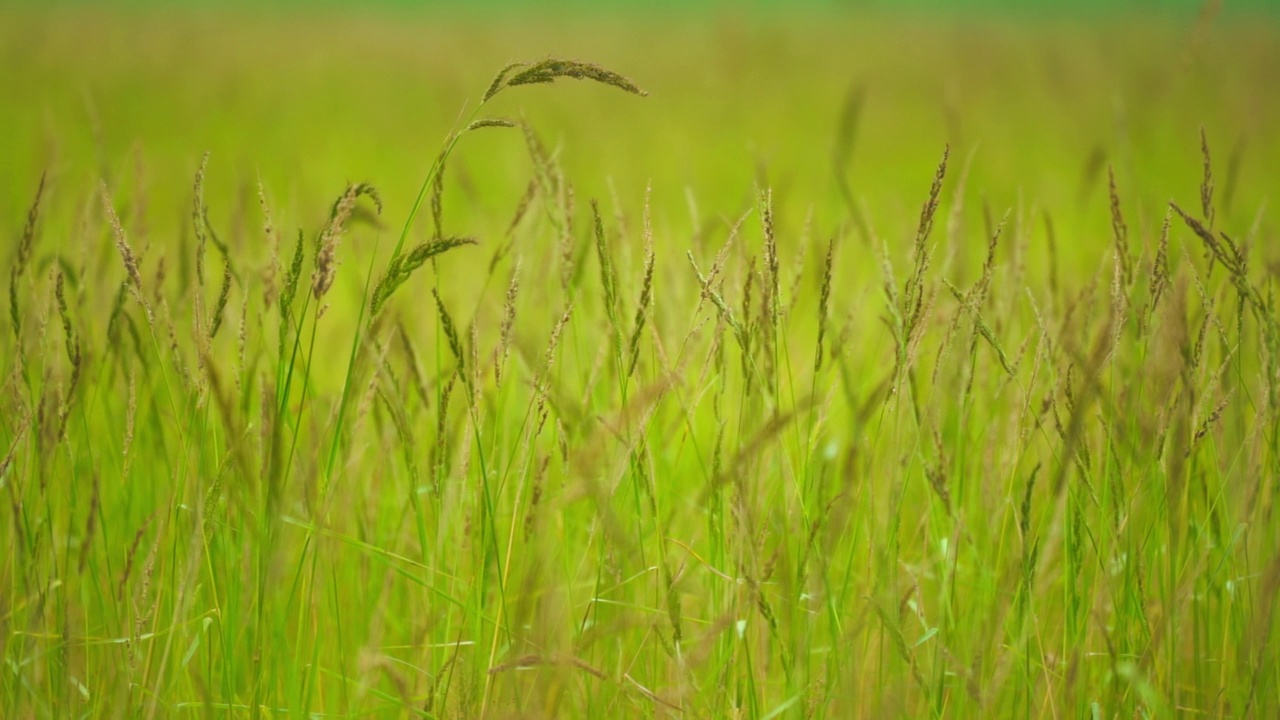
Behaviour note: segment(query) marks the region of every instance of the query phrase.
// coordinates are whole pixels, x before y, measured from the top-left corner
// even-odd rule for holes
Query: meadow
[[[0,23],[0,220],[9,279],[0,354],[0,718],[333,717],[520,718],[1125,718],[1280,717],[1280,518],[1280,313],[1277,308],[1280,25],[1274,15],[1208,3],[1204,9],[1044,17],[865,9],[537,10],[485,11],[11,6]]]

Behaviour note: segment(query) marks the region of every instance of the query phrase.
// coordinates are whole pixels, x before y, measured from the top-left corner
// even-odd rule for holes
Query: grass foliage
[[[1223,162],[1211,132],[1167,147],[1203,170],[1196,182],[1137,174],[1167,202],[1131,194],[1135,173],[1089,157],[1082,183],[1107,195],[1107,214],[1085,214],[1092,236],[1054,232],[1085,206],[1045,207],[1029,196],[1003,208],[973,188],[986,156],[938,143],[902,208],[868,206],[847,176],[865,92],[852,90],[834,138],[836,200],[804,216],[765,172],[742,204],[703,219],[691,189],[688,222],[644,196],[575,198],[574,180],[530,120],[490,117],[488,104],[519,92],[531,106],[562,88],[523,88],[572,78],[655,102],[633,80],[594,64],[550,58],[503,68],[442,140],[412,203],[397,208],[368,183],[347,184],[321,221],[286,230],[269,184],[251,179],[232,211],[205,200],[205,185],[223,171],[217,154],[199,162],[180,236],[156,237],[146,187],[116,173],[84,188],[51,173],[30,178],[27,208],[9,214],[9,330],[0,351],[0,545],[0,717],[739,717],[1276,717],[1280,712],[1280,520],[1280,340],[1274,222],[1230,207],[1239,159]],[[444,211],[477,201],[452,168],[480,128],[511,128],[526,189],[485,235]]]

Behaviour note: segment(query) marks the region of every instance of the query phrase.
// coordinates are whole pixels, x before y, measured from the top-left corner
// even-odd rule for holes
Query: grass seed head
[[[493,79],[483,96],[481,102],[482,104],[486,102],[499,92],[506,85],[506,79],[510,72],[518,68],[526,66],[528,63],[518,62],[512,62],[502,68]]]
[[[1124,287],[1128,287],[1132,279],[1132,272],[1128,241],[1128,229],[1123,218],[1113,166],[1108,166],[1110,209],[1116,256],[1119,263]]]
[[[263,292],[264,308],[269,310],[278,295],[279,289],[277,285],[281,268],[279,255],[280,245],[279,235],[274,225],[261,179],[256,186],[260,208],[263,215],[263,228],[264,236],[270,249],[270,258],[269,263],[263,274]]]
[[[295,298],[302,269],[305,243],[303,231],[299,228],[290,264],[286,271],[283,285],[278,300],[278,307],[280,319],[279,328],[279,353],[283,358],[287,339],[291,323],[293,310],[293,302]]]
[[[232,277],[230,259],[224,256],[224,269],[219,294],[216,300],[209,322],[208,339],[214,339],[223,323],[224,315],[230,292]]]
[[[315,253],[315,265],[312,277],[312,292],[317,301],[321,300],[331,287],[336,273],[336,247],[346,228],[347,223],[355,210],[357,200],[364,195],[371,199],[379,216],[382,210],[382,203],[376,188],[366,183],[351,184],[334,204],[328,222],[318,238]]]
[[[1201,150],[1203,166],[1202,182],[1200,189],[1200,197],[1202,208],[1202,215],[1208,227],[1213,229],[1215,216],[1213,203],[1214,185],[1210,152],[1205,129],[1202,125],[1200,129]]]
[[[487,128],[513,128],[518,127],[518,123],[509,119],[501,118],[482,118],[472,122],[465,128],[464,132],[469,132]]]
[[[210,153],[206,152],[203,156],[195,176],[193,187],[192,219],[196,241],[195,262],[198,287],[203,288],[205,284],[204,260],[207,241],[206,226],[207,210],[204,203],[204,181]]]
[[[486,95],[486,100],[504,87],[512,87],[521,85],[550,83],[559,78],[569,78],[592,81],[611,86],[635,95],[644,96],[649,94],[626,77],[595,64],[577,61],[550,58],[525,66],[502,83],[502,76],[495,80],[496,89],[492,88]]]
[[[521,260],[517,258],[515,266],[512,271],[505,298],[500,326],[500,337],[494,360],[495,383],[500,384],[504,367],[509,356],[512,335],[516,313],[516,303],[520,287]]]
[[[38,185],[34,200],[29,208],[13,266],[11,270],[10,285],[10,311],[12,327],[16,338],[21,336],[21,316],[18,297],[17,286],[19,281],[24,274],[29,261],[34,243],[41,204],[46,184],[46,173],[42,172]]]
[[[834,234],[829,241],[825,258],[820,293],[818,313],[818,332],[817,336],[814,369],[815,383],[817,374],[822,370],[824,354],[824,341],[828,322],[834,260],[835,244]]]
[[[641,293],[637,305],[633,328],[628,347],[629,362],[627,376],[633,375],[639,359],[639,341],[649,313],[653,295],[653,283],[655,259],[651,236],[646,243],[646,251]]]
[[[141,277],[137,260],[132,249],[128,244],[125,232],[112,202],[105,181],[100,185],[100,193],[108,219],[118,250],[121,255],[129,280],[136,292],[140,295],[142,291]]]
[[[371,314],[376,317],[396,290],[408,280],[411,275],[430,259],[456,248],[477,243],[474,238],[462,237],[451,237],[421,243],[409,251],[392,259],[375,287],[370,299]]]
[[[458,373],[467,383],[466,366],[466,357],[456,327],[441,298],[437,288],[433,287],[432,294],[436,304],[442,328],[447,340],[450,349],[458,365]]]

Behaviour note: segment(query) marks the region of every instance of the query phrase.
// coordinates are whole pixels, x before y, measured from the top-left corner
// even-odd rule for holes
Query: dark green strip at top
[[[588,14],[624,11],[633,13],[713,10],[730,8],[777,11],[830,10],[860,10],[926,12],[952,15],[973,12],[1016,15],[1037,14],[1057,15],[1083,13],[1091,15],[1134,12],[1187,15],[1215,8],[1226,14],[1242,11],[1280,11],[1280,0],[1114,0],[735,0],[731,3],[724,0],[467,0],[362,0],[357,6],[363,10],[417,10],[480,13],[495,11],[571,10]],[[276,9],[353,8],[350,0],[187,0],[178,4],[168,0],[0,0],[0,7],[122,8],[207,9]]]

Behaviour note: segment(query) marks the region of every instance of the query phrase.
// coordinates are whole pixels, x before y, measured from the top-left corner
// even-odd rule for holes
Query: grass
[[[47,33],[28,80],[6,80],[0,96],[44,102],[7,118],[14,168],[0,183],[0,218],[11,227],[9,323],[0,357],[0,541],[0,716],[7,717],[975,717],[1275,717],[1280,648],[1274,627],[1280,589],[1280,332],[1274,297],[1275,101],[1268,92],[1275,28],[1151,25],[1132,45],[1079,27],[906,25],[878,16],[860,51],[822,49],[832,27],[742,24],[719,35],[694,21],[670,29],[707,42],[652,59],[645,24],[633,36],[602,26],[604,65],[551,59],[530,44],[592,45],[576,27],[492,25],[511,47],[435,31],[364,19],[349,31],[375,68],[400,68],[372,83],[384,100],[411,92],[404,58],[454,58],[424,71],[444,87],[469,78],[426,123],[357,113],[365,82],[317,57],[332,85],[308,85],[308,62],[265,44],[279,18],[243,16],[247,44],[222,51],[207,16],[84,20],[56,12],[15,14],[17,28]],[[182,100],[193,86],[265,92],[299,82],[276,107],[308,161],[290,162],[276,121],[247,134],[258,99],[229,98],[224,113]],[[186,29],[197,64],[170,77],[136,59],[165,56]],[[66,112],[67,72],[85,81],[91,143],[83,146],[83,115]],[[177,129],[141,116],[136,139],[114,138],[128,109],[191,120]],[[882,36],[923,38],[923,51],[894,66]],[[327,145],[325,108],[333,125],[388,123]],[[428,56],[406,54],[411,28],[441,40]],[[130,78],[175,94],[126,102]],[[123,27],[134,28],[137,57],[108,53]],[[865,82],[850,84],[836,57],[867,62]],[[322,19],[298,32],[316,41],[341,25]],[[76,37],[99,64],[59,54]],[[697,95],[699,73],[723,85],[723,94]],[[333,179],[334,168],[370,174],[371,182]],[[821,136],[802,127],[826,108]],[[1046,111],[1031,92],[1064,99]]]

